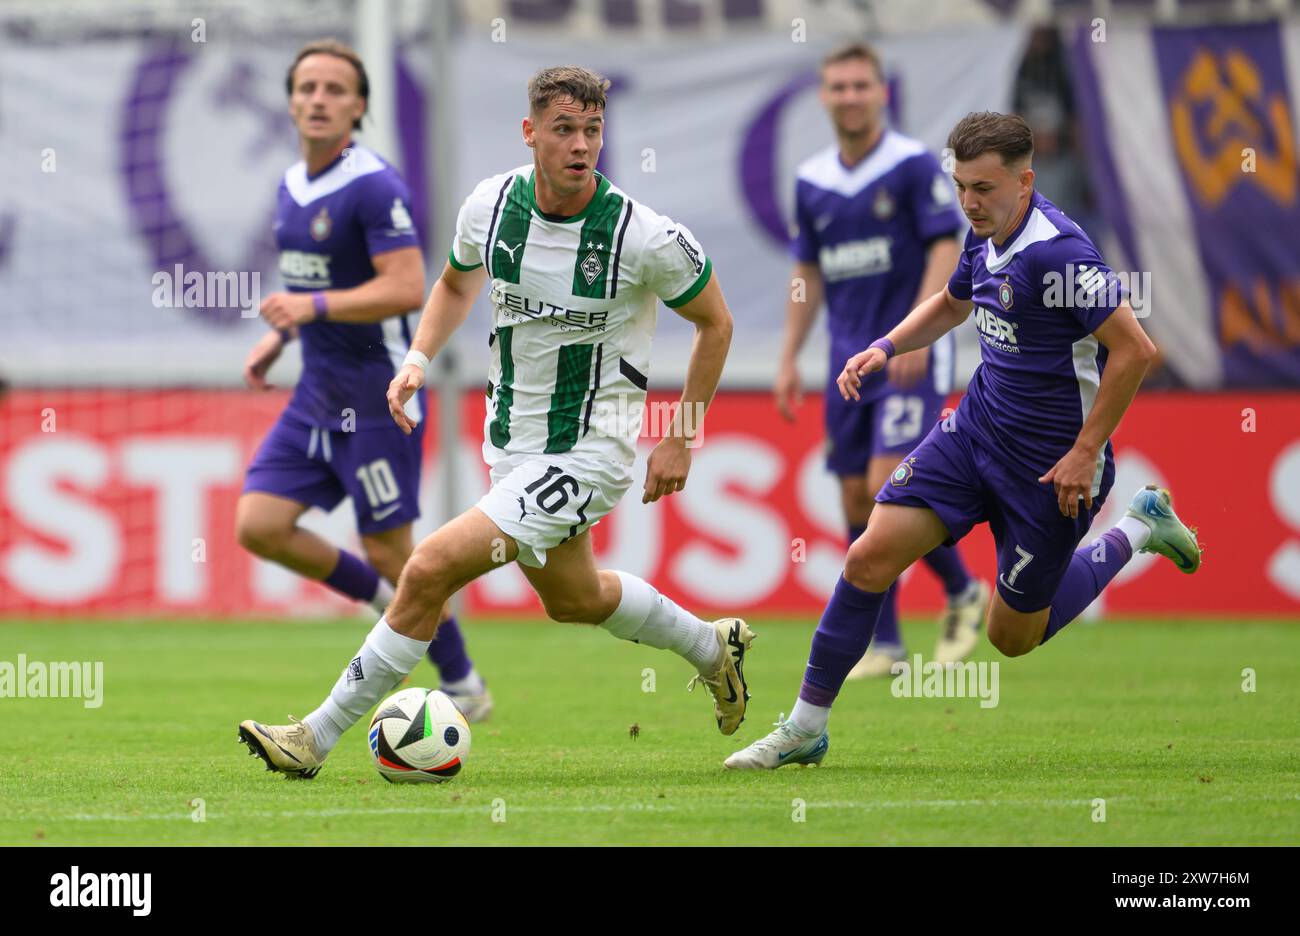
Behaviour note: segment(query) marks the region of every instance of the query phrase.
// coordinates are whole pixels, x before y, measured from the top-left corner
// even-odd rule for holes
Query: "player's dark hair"
[[[984,153],[992,151],[999,154],[1004,166],[1016,165],[1031,158],[1034,150],[1032,132],[1024,119],[1017,115],[992,112],[972,112],[958,122],[949,135],[948,146],[958,161],[966,162],[977,158]]]
[[[315,54],[331,55],[349,62],[355,68],[358,78],[358,94],[368,105],[369,87],[368,75],[360,57],[352,48],[335,39],[321,39],[310,42],[299,50],[286,75],[286,93],[292,97],[295,71],[302,60],[308,56]],[[359,130],[361,126],[361,119],[353,122],[353,128]]]
[[[854,60],[866,61],[872,65],[879,80],[884,81],[884,73],[882,61],[876,50],[867,44],[859,41],[842,45],[832,51],[821,60],[820,69],[823,74],[828,66],[842,62]]]
[[[541,114],[549,104],[556,100],[568,98],[583,106],[584,110],[590,107],[602,110],[606,107],[606,93],[610,86],[609,80],[595,72],[579,66],[559,66],[543,69],[535,74],[528,83],[528,92],[530,111],[533,116]]]

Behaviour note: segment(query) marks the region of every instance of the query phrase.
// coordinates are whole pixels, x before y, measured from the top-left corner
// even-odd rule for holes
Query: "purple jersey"
[[[962,226],[951,185],[922,143],[887,129],[870,153],[850,169],[841,162],[838,146],[832,146],[807,159],[798,169],[795,212],[797,227],[791,250],[798,261],[818,264],[824,284],[831,338],[830,379],[837,377],[847,359],[896,326],[910,311],[921,284],[929,244],[938,238],[955,236]],[[950,389],[953,354],[950,337],[935,345],[931,361],[934,375],[948,384],[935,389],[942,393]],[[888,392],[884,371],[863,379],[861,397],[868,402]]]
[[[947,286],[954,298],[973,300],[982,358],[956,414],[956,430],[973,434],[990,452],[1036,477],[1045,474],[1073,445],[1095,399],[1105,364],[1106,350],[1092,334],[1124,300],[1127,295],[1086,234],[1047,199],[1035,191],[1023,220],[1000,249],[987,239],[968,233],[958,266]],[[1097,493],[1111,448],[1108,442],[1099,456],[1092,493]]]
[[[376,276],[371,257],[398,248],[419,247],[419,239],[409,212],[410,196],[405,184],[395,169],[370,150],[352,144],[338,159],[316,176],[308,177],[305,161],[297,163],[286,172],[279,189],[274,229],[280,253],[280,271],[288,291],[297,292],[354,288]],[[320,321],[301,325],[303,371],[287,410],[313,426],[330,429],[366,429],[392,425],[386,402],[387,386],[401,365],[414,332],[409,314],[361,324]],[[422,419],[420,393],[406,407],[412,418]]]

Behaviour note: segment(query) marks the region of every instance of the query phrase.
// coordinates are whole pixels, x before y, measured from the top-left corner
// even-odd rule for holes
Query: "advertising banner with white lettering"
[[[285,402],[285,394],[230,391],[16,391],[0,399],[0,616],[119,615],[300,615],[371,613],[240,549],[234,539],[234,510],[247,461]],[[636,573],[699,614],[771,613],[817,620],[842,567],[846,545],[837,482],[826,472],[820,399],[808,397],[793,426],[775,417],[772,399],[764,393],[723,392],[713,403],[685,490],[647,506],[638,497],[648,451],[669,421],[668,395],[650,396],[633,487],[610,516],[592,529],[595,551],[602,566]],[[1199,528],[1207,559],[1198,574],[1188,578],[1154,555],[1137,555],[1093,608],[1093,614],[1295,616],[1300,610],[1300,397],[1285,394],[1141,394],[1115,437],[1117,473],[1113,493],[1096,522],[1098,531],[1117,523],[1133,491],[1150,482],[1176,490],[1180,515]],[[466,610],[475,615],[542,614],[536,598],[517,566],[509,565],[472,584],[465,592]],[[487,473],[480,456],[485,397],[479,391],[462,397],[462,440],[454,459],[464,509],[486,492]],[[437,405],[431,405],[418,537],[434,527],[445,482],[437,457]],[[937,613],[943,599],[937,581],[920,563],[907,573],[901,595],[904,614]],[[328,516],[312,509],[304,525],[356,550],[353,508],[346,501]],[[995,574],[993,544],[982,526],[960,544],[971,569],[989,580]],[[1252,479],[1224,499],[1223,478]]]
[[[14,158],[12,180],[0,193],[0,373],[20,384],[237,385],[246,351],[266,328],[256,315],[260,299],[311,270],[277,257],[271,232],[276,186],[298,154],[286,107],[284,70],[304,36],[243,35],[234,43],[213,26],[201,44],[189,32],[70,34],[35,43],[0,29],[0,145]],[[691,227],[709,253],[739,324],[725,381],[766,385],[781,338],[791,265],[786,248],[797,164],[833,140],[829,123],[816,98],[817,62],[836,40],[830,36],[786,33],[648,43],[625,38],[583,44],[580,58],[612,79],[602,170],[635,198]],[[447,108],[456,203],[481,179],[532,160],[520,137],[528,77],[540,67],[574,59],[574,45],[560,37],[495,42],[486,31],[453,41],[452,87],[434,88],[432,52],[419,41],[402,42],[396,74],[396,150],[385,155],[401,168],[413,192],[413,218],[428,242],[428,174],[447,170],[428,159],[431,106]],[[952,124],[970,109],[1007,108],[1023,36],[1021,27],[980,25],[958,32],[882,38],[896,126],[938,152]],[[690,325],[662,311],[651,376],[656,382],[680,381],[692,334]],[[486,343],[473,336],[460,343],[468,375],[486,371]],[[827,368],[820,328],[807,356],[811,383]],[[431,258],[431,275],[441,269],[445,251]],[[293,378],[292,348],[280,380]],[[449,242],[447,231],[434,233],[432,248]]]
[[[1080,28],[1072,44],[1077,88],[1097,193],[1122,251],[1110,265],[1150,273],[1153,293],[1145,325],[1179,379],[1191,387],[1275,387],[1300,385],[1300,165],[1296,160],[1300,116],[1300,21],[1185,27],[1126,24]]]

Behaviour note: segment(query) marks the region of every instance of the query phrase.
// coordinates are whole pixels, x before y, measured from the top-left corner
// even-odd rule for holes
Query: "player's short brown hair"
[[[543,69],[535,74],[528,83],[528,92],[530,111],[533,116],[540,115],[552,101],[568,98],[582,105],[585,111],[589,106],[602,110],[606,107],[606,93],[610,86],[609,80],[594,71],[578,66],[557,66]]]
[[[863,42],[850,42],[836,48],[823,58],[820,65],[820,71],[823,75],[826,68],[831,65],[853,60],[861,60],[870,63],[873,67],[878,79],[884,81],[884,72],[881,58],[874,48]]]
[[[963,118],[955,125],[948,138],[948,146],[958,161],[970,161],[989,151],[998,153],[1004,166],[1013,166],[1030,160],[1034,149],[1032,132],[1025,120],[1018,115],[992,112],[972,112]]]
[[[294,72],[303,59],[314,54],[322,54],[331,55],[349,62],[355,68],[358,78],[358,94],[368,105],[369,87],[368,76],[364,65],[360,57],[352,48],[337,40],[328,38],[310,41],[298,51],[286,74],[286,93],[291,97],[293,92]],[[353,125],[354,129],[361,129],[361,120],[357,119]]]

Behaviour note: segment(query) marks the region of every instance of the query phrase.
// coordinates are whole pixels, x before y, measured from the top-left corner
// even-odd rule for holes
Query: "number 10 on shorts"
[[[371,507],[376,508],[397,500],[401,494],[387,459],[379,459],[357,469],[356,476],[361,483]]]

